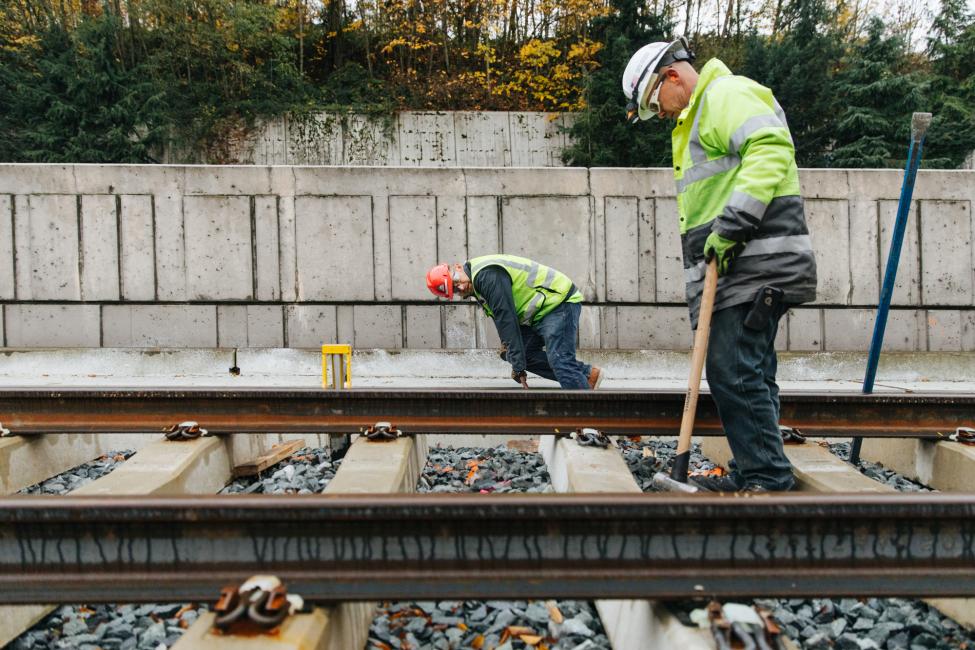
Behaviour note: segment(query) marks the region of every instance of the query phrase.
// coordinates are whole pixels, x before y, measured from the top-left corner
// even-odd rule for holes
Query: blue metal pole
[[[904,177],[891,241],[872,339],[868,355],[867,364],[862,391],[865,395],[872,393],[879,360],[903,242],[916,175],[921,160],[925,135],[932,118],[931,113],[914,113],[912,117],[912,131]],[[859,460],[862,438],[854,438],[850,455],[850,462],[856,464]]]

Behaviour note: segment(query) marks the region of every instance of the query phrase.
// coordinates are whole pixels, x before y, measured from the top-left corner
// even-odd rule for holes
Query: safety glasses
[[[656,84],[647,102],[647,107],[652,113],[660,115],[661,109],[659,102],[659,97],[660,91],[663,85],[664,78],[662,78],[653,80]]]

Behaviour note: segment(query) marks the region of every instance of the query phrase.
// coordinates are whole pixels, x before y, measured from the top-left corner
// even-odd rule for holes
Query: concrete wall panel
[[[155,254],[155,227],[153,218],[152,197],[141,195],[122,195],[119,200],[120,209],[119,218],[121,290],[122,300],[133,300],[146,301],[156,299]]]
[[[456,149],[456,164],[460,166],[483,167],[501,167],[510,166],[511,160],[509,122],[507,113],[493,112],[464,112],[453,112]]]
[[[461,196],[446,196],[437,198],[436,206],[437,216],[437,262],[446,261],[453,261],[462,262],[468,258],[466,200]]]
[[[617,310],[618,326],[618,348],[623,349],[686,350],[691,347],[693,340],[693,333],[690,326],[688,310],[684,307],[661,307],[653,308],[619,306]]]
[[[475,313],[475,327],[477,338],[479,348],[494,349],[500,349],[501,342],[494,321],[486,315],[483,309],[478,309]]]
[[[388,125],[382,120],[375,120],[358,115],[346,116],[343,127],[343,162],[347,165],[401,165],[399,149],[398,127],[395,123]]]
[[[971,310],[963,310],[961,313],[961,343],[962,351],[969,352],[975,351],[975,311]]]
[[[254,259],[256,279],[256,300],[273,301],[281,299],[280,264],[280,225],[278,217],[278,197],[267,195],[254,197]]]
[[[619,345],[618,314],[618,308],[614,306],[603,306],[600,310],[600,347],[603,349],[617,349]]]
[[[973,272],[971,204],[967,201],[921,201],[919,215],[921,262],[921,305],[951,305],[968,306],[975,302],[973,291]]]
[[[411,349],[442,349],[441,332],[441,307],[436,305],[425,306],[409,305],[405,308],[405,320],[404,347]]]
[[[679,229],[679,220],[676,199],[655,199],[655,238],[656,260],[655,268],[656,288],[656,302],[671,303],[686,303],[682,250]]]
[[[185,256],[185,240],[183,214],[183,197],[177,189],[157,193],[153,197],[155,220],[155,236],[157,299],[178,301],[187,299]]]
[[[399,117],[399,126],[400,160],[402,165],[432,166],[436,167],[453,166],[456,160],[456,147],[452,113],[444,112],[400,112]]]
[[[604,202],[605,210],[605,223],[606,251],[605,255],[606,297],[607,302],[637,302],[640,297],[640,288],[641,278],[638,267],[634,268],[633,261],[640,258],[640,201],[635,197],[606,197]]]
[[[558,131],[561,124],[557,114],[518,112],[510,112],[509,117],[509,128],[512,135],[511,154],[511,165],[517,167],[548,167],[561,165],[561,154],[564,147],[564,136]]]
[[[285,315],[287,338],[287,346],[293,348],[319,348],[324,344],[336,342],[337,331],[336,326],[336,307],[332,305],[288,305],[285,309]]]
[[[877,271],[879,264],[879,226],[878,205],[876,201],[851,200],[849,204],[850,214],[850,277],[851,285],[850,302],[854,305],[876,305],[879,300],[879,277]]]
[[[498,198],[494,196],[469,196],[467,200],[467,231],[468,257],[471,258],[499,252],[501,248],[499,233],[499,213]]]
[[[82,298],[89,301],[98,300],[116,301],[120,298],[119,285],[118,231],[117,198],[112,195],[82,195],[81,200],[81,288]]]
[[[397,305],[355,305],[353,309],[355,322],[355,339],[354,344],[356,348],[376,348],[397,349],[402,347],[403,332],[402,311],[401,307]]]
[[[355,339],[355,330],[354,305],[338,305],[336,308],[336,323],[337,335],[334,343],[353,345]]]
[[[639,205],[638,243],[639,301],[650,303],[656,300],[656,266],[655,262],[656,252],[655,200],[649,198],[640,198]]]
[[[255,200],[251,197],[241,196],[193,196],[185,198],[186,222],[187,285],[191,300],[246,300],[254,298],[255,282],[254,272],[252,219]]]
[[[587,300],[591,300],[595,289],[593,239],[589,199],[582,197],[512,197],[502,199],[502,240],[504,253],[524,256],[554,267],[569,276],[584,294]]]
[[[97,347],[101,345],[99,305],[17,304],[9,304],[4,307],[6,345],[13,348],[24,347]]]
[[[125,347],[148,348],[163,347],[188,348],[214,348],[217,344],[216,306],[211,305],[105,305],[102,312],[103,347]]]
[[[14,207],[12,195],[0,195],[0,300],[9,300],[15,298],[14,237],[13,211]]]
[[[367,196],[300,196],[295,198],[298,300],[370,300],[374,298],[373,281],[373,236],[371,210],[373,200]],[[351,282],[349,274],[354,272],[356,279]]]
[[[849,304],[851,289],[849,219],[848,206],[845,201],[831,200],[807,200],[805,204],[806,218],[817,259],[817,304]]]
[[[438,238],[437,229],[437,202],[435,197],[425,196],[390,196],[389,203],[390,261],[393,299],[427,299],[431,295],[425,285],[425,275],[428,269],[440,262],[437,249]]]
[[[51,300],[79,300],[81,295],[80,285],[78,215],[77,197],[73,195],[33,195],[17,198],[14,225],[16,253],[17,295],[18,299]]]
[[[928,310],[926,314],[927,346],[928,351],[961,351],[963,334],[962,319],[962,312],[958,310]]]
[[[872,309],[823,309],[825,334],[824,349],[831,351],[847,351],[868,352],[875,320],[876,310]],[[925,342],[918,337],[918,326],[917,311],[909,309],[893,309],[889,312],[882,351],[922,351],[926,349]]]
[[[583,305],[581,310],[578,335],[578,348],[594,350],[599,349],[601,344],[600,338],[601,320],[601,306]]]
[[[222,305],[217,307],[218,347],[284,347],[284,323],[282,307],[277,305]]]
[[[920,263],[917,203],[915,200],[911,205],[902,246],[891,304],[902,306],[911,306],[920,304]],[[893,200],[878,201],[880,220],[880,243],[878,276],[881,288],[882,287],[899,201]]]
[[[445,305],[442,307],[444,316],[443,321],[445,348],[450,349],[471,349],[476,348],[475,319],[475,305]]]
[[[788,323],[788,350],[793,351],[819,351],[823,349],[822,314],[823,310],[814,308],[796,308],[789,310],[786,319]]]

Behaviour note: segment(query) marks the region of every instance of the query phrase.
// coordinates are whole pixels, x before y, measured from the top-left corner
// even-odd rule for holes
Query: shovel
[[[677,451],[669,477],[665,472],[658,472],[654,475],[653,483],[662,490],[692,493],[698,492],[698,487],[688,484],[688,475],[691,441],[703,367],[707,352],[711,321],[718,279],[716,256],[707,265],[697,328],[693,346],[691,367],[678,441]]]

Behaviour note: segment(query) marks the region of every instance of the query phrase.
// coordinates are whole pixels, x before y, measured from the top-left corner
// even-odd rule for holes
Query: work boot
[[[598,388],[603,378],[602,373],[600,368],[592,365],[588,378],[588,383],[591,390],[594,390]]]

